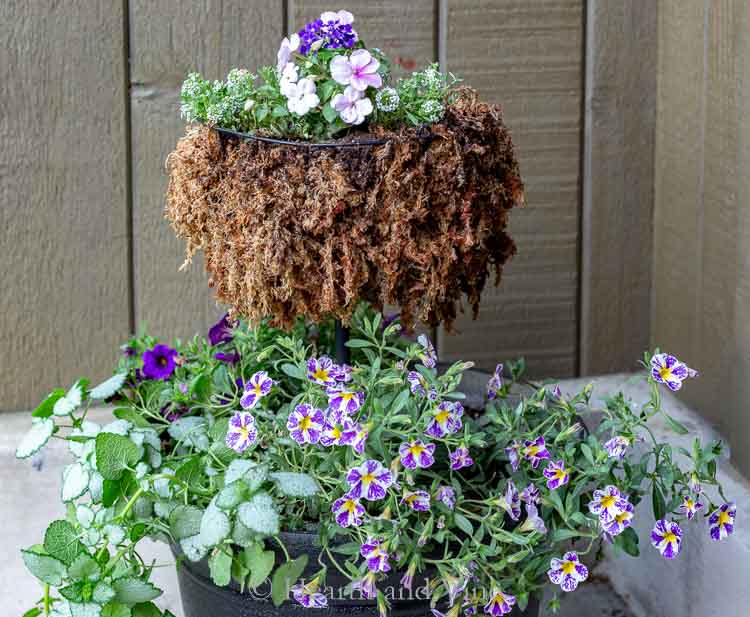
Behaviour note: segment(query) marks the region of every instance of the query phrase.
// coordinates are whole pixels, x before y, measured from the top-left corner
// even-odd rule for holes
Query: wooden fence
[[[0,305],[0,408],[29,407],[51,387],[68,384],[78,374],[104,378],[115,360],[119,343],[141,323],[165,339],[201,331],[222,312],[211,299],[199,259],[188,272],[178,272],[184,251],[162,217],[166,179],[164,160],[184,129],[178,113],[178,89],[187,72],[197,70],[212,78],[223,77],[230,67],[273,63],[280,38],[333,5],[305,0],[146,0],[100,1],[6,0],[0,9],[4,45],[0,58],[2,203],[0,207],[2,274]],[[499,289],[487,290],[478,322],[462,316],[456,336],[438,333],[439,353],[446,359],[472,359],[489,368],[498,359],[524,355],[535,375],[561,376],[631,367],[648,342],[651,271],[656,34],[655,3],[612,0],[347,0],[361,34],[409,70],[433,61],[463,77],[486,98],[502,104],[520,156],[529,207],[512,215],[511,230],[520,248]]]

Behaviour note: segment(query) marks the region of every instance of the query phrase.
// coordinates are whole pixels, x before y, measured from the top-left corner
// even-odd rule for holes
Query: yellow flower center
[[[601,498],[601,505],[603,509],[608,509],[614,506],[616,501],[616,497],[608,495]]]
[[[436,421],[440,424],[441,424],[445,423],[450,416],[451,415],[450,411],[446,410],[440,410],[435,416]]]
[[[410,453],[415,456],[419,456],[422,452],[426,450],[424,446],[416,444],[409,447],[409,453]]]
[[[724,526],[730,523],[731,523],[731,518],[728,512],[724,511],[722,511],[719,515],[719,521],[718,521],[720,526]]]
[[[366,485],[374,481],[375,480],[375,476],[371,473],[367,473],[361,477],[361,482]]]
[[[663,541],[666,543],[675,543],[677,542],[677,538],[675,534],[671,531],[666,533],[663,537]]]
[[[659,370],[659,374],[662,379],[667,380],[672,377],[672,372],[671,368],[665,367],[664,367]]]
[[[532,446],[527,446],[525,449],[525,454],[530,457],[532,457],[536,456],[539,451],[539,447],[535,445],[530,445]]]
[[[685,506],[688,510],[692,510],[694,507],[694,503],[692,499],[690,498],[686,498],[685,502]]]
[[[506,598],[503,593],[499,592],[495,593],[495,594],[493,598],[493,602],[496,604],[502,604],[506,603]]]
[[[555,479],[559,480],[563,480],[566,476],[567,474],[564,470],[560,469],[556,469],[554,473],[555,475]]]
[[[354,398],[354,394],[349,392],[342,392],[340,395],[342,401],[347,403],[353,399]]]
[[[627,511],[622,513],[615,516],[615,520],[616,522],[621,524],[630,519],[631,518],[631,514]]]
[[[312,376],[315,380],[322,381],[329,381],[329,375],[328,371],[324,369],[319,367],[315,371]]]
[[[254,388],[254,393],[259,396],[262,395],[262,389],[260,385],[255,385]]]
[[[344,509],[348,512],[353,514],[356,510],[357,504],[352,500],[347,500],[344,505]]]
[[[310,417],[309,416],[305,416],[300,420],[299,425],[299,429],[302,431],[307,431],[310,427],[312,425],[312,421]]]
[[[407,503],[408,504],[413,504],[418,498],[419,497],[415,494],[410,494],[412,495],[408,495],[405,500]]]
[[[249,428],[245,427],[239,427],[238,431],[242,440],[248,440],[249,438]]]
[[[569,575],[574,573],[575,572],[576,564],[575,562],[568,560],[569,561],[564,561],[562,565],[562,570],[564,574]]]
[[[334,439],[338,439],[340,438],[342,434],[341,430],[337,427],[334,427],[332,430],[332,434]]]

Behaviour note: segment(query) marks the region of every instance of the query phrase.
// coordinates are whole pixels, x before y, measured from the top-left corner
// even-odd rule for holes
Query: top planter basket
[[[482,289],[493,268],[498,282],[503,266],[516,251],[506,228],[510,209],[523,203],[523,189],[513,145],[499,108],[480,101],[471,88],[459,88],[441,123],[393,132],[375,127],[367,134],[319,144],[266,139],[203,126],[191,128],[168,159],[170,179],[166,213],[177,234],[187,241],[188,260],[197,249],[203,249],[217,298],[255,323],[270,314],[276,325],[288,326],[299,316],[317,320],[333,316],[347,324],[359,299],[379,307],[389,302],[401,306],[402,323],[410,327],[416,319],[432,325],[442,322],[450,327],[464,293],[476,313]]]

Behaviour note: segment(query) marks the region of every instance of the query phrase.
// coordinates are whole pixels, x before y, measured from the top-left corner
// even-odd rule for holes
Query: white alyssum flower
[[[316,85],[311,79],[303,78],[296,83],[291,83],[287,85],[284,93],[287,98],[287,107],[290,112],[303,116],[318,105],[320,100],[316,92]]]
[[[379,110],[385,112],[392,112],[396,110],[400,103],[400,98],[397,91],[391,87],[385,87],[377,92],[376,97],[376,105]]]

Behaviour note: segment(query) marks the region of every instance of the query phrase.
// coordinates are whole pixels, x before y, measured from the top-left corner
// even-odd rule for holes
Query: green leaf
[[[37,407],[31,414],[34,418],[46,419],[52,416],[54,404],[65,395],[65,390],[58,388],[48,395]]]
[[[218,586],[223,587],[228,585],[231,579],[231,575],[232,555],[223,549],[216,549],[209,558],[208,563],[211,577],[213,582]]]
[[[614,538],[614,544],[620,547],[629,555],[635,557],[639,557],[639,539],[637,534],[633,528],[629,527],[623,532]]]
[[[123,577],[112,582],[112,586],[115,591],[115,600],[120,603],[127,605],[132,605],[151,601],[161,595],[162,591],[156,588],[152,583],[133,577]]]
[[[74,579],[81,580],[98,580],[101,573],[100,567],[96,560],[87,553],[84,553],[77,556],[68,569],[69,576]]]
[[[200,542],[207,547],[212,547],[217,545],[223,541],[229,534],[231,530],[231,525],[229,517],[221,510],[212,503],[205,511],[201,520],[200,531]]]
[[[131,423],[135,428],[151,428],[151,424],[142,416],[132,408],[120,407],[113,410],[113,415],[117,418]]]
[[[684,435],[689,433],[689,431],[684,425],[665,413],[664,412],[664,416],[670,428],[675,432],[680,435]]]
[[[595,463],[593,453],[590,446],[585,443],[581,443],[580,448],[584,456],[589,463],[593,466]]]
[[[81,496],[88,488],[90,477],[88,470],[81,463],[75,463],[65,467],[63,474],[63,484],[61,497],[63,502],[69,502]]]
[[[332,80],[327,80],[319,86],[317,91],[321,101],[324,102],[328,101],[337,86],[336,82]],[[328,118],[326,118],[329,122]]]
[[[138,447],[127,437],[110,433],[99,433],[96,438],[95,448],[97,469],[105,480],[118,480],[126,469],[133,466],[139,461],[140,455]]]
[[[25,612],[22,616],[23,617],[37,617],[42,614],[42,609],[35,607]]]
[[[269,495],[265,493],[258,493],[251,498],[251,500],[240,505],[238,509],[238,516],[243,525],[252,531],[267,536],[277,535],[279,532],[279,516]]]
[[[473,534],[473,526],[469,519],[459,513],[455,513],[454,518],[456,524],[463,532],[470,536],[474,535]]]
[[[81,379],[72,386],[65,395],[56,401],[53,407],[53,415],[58,416],[66,416],[72,414],[81,404],[83,400],[84,389],[87,384],[87,380]]]
[[[173,510],[170,515],[169,520],[171,534],[176,540],[180,540],[200,534],[203,511],[195,506],[180,505]]]
[[[274,107],[272,111],[272,117],[277,118],[285,116],[289,114],[287,107],[283,105],[279,105],[275,107]]]
[[[664,498],[660,489],[658,485],[654,481],[652,488],[652,504],[654,515],[657,520],[663,519],[665,515],[666,508]]]
[[[110,603],[102,607],[102,612],[101,617],[132,617],[132,613],[130,608],[122,604],[116,603]]]
[[[229,484],[241,478],[245,483],[250,491],[256,491],[268,477],[268,472],[267,467],[245,459],[238,459],[231,462],[225,474],[225,483]]]
[[[96,584],[92,594],[92,601],[97,604],[105,604],[111,601],[115,596],[115,592],[111,586],[104,582],[102,580]]]
[[[295,497],[309,497],[319,493],[319,488],[317,482],[309,475],[304,473],[282,472],[270,473],[271,479],[276,483],[281,493],[288,496]]]
[[[250,575],[248,579],[248,585],[252,588],[257,588],[265,581],[272,572],[275,560],[275,555],[273,551],[265,551],[260,543],[255,543],[243,552],[243,558],[244,564],[250,571]]]
[[[549,542],[553,543],[560,542],[571,539],[581,537],[587,535],[586,533],[579,532],[581,531],[564,528],[561,528],[553,530],[549,537]]]
[[[322,111],[324,117],[327,122],[333,123],[337,120],[338,116],[338,111],[332,107],[330,103],[323,106]]]
[[[102,607],[96,604],[90,603],[70,603],[70,617],[100,617],[101,615]]]
[[[153,603],[149,602],[135,605],[132,610],[132,617],[163,617],[163,613]]]
[[[44,548],[47,553],[67,565],[71,564],[79,554],[87,551],[78,538],[76,531],[72,524],[65,520],[56,520],[50,524],[45,533],[44,544]]]
[[[199,486],[204,474],[203,464],[198,456],[195,456],[184,462],[175,472],[175,477],[190,487],[195,487]]]
[[[306,379],[305,378],[305,373],[296,365],[290,363],[286,363],[281,365],[281,370],[286,374],[291,377],[302,380]]]
[[[231,510],[237,507],[247,496],[247,491],[246,486],[243,482],[235,481],[224,487],[219,493],[216,500],[217,507],[226,510]]]
[[[406,404],[410,398],[410,391],[408,388],[401,391],[392,403],[389,413],[396,414],[403,409]]]
[[[275,570],[272,580],[272,599],[275,606],[280,606],[288,597],[290,589],[300,577],[306,566],[308,559],[308,555],[303,555],[291,561],[288,561]]]
[[[55,587],[59,587],[66,576],[66,568],[63,562],[51,556],[44,554],[38,549],[31,548],[31,549],[21,551],[24,563],[29,571],[37,578],[43,582]]]
[[[207,451],[210,445],[209,438],[207,433],[208,427],[205,419],[197,416],[182,417],[169,425],[168,432],[171,437],[176,440],[182,442],[186,445],[191,445],[197,450],[201,452]]]
[[[355,338],[347,341],[346,346],[350,348],[369,348],[374,347],[374,344],[370,341],[362,339]]]
[[[264,105],[260,105],[255,108],[255,115],[257,122],[261,122],[265,119],[269,112],[268,106]]]
[[[16,457],[20,459],[25,459],[35,454],[44,446],[55,431],[55,422],[51,419],[47,418],[33,423],[31,428],[22,439],[16,450]]]
[[[123,385],[127,377],[127,373],[118,373],[101,383],[90,391],[89,395],[91,399],[101,400],[109,398],[118,392]]]

